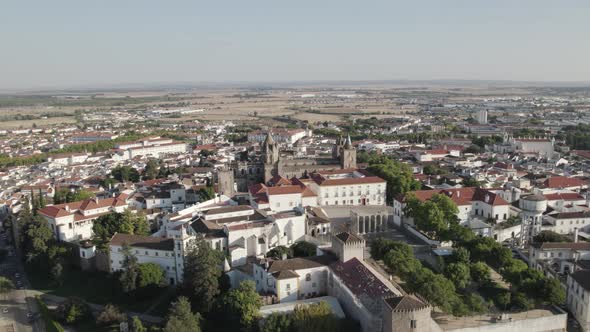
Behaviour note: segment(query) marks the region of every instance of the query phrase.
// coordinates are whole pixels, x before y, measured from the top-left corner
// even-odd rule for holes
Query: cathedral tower
[[[271,132],[269,131],[263,145],[262,149],[264,161],[264,183],[268,182],[273,176],[277,174],[279,158],[279,147],[272,137]]]
[[[342,169],[357,168],[356,155],[356,150],[352,144],[351,139],[349,134],[341,150],[340,159]]]

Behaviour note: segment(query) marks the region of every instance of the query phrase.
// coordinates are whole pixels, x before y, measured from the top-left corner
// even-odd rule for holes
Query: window
[[[149,252],[147,251],[145,251],[145,255],[149,255]]]
[[[155,255],[155,256],[159,256],[159,254],[156,250]]]
[[[410,328],[412,329],[416,329],[417,327],[417,320],[411,320],[410,323]]]
[[[312,287],[314,288],[318,285],[315,283],[316,282],[312,283]]]
[[[306,281],[310,281],[311,279],[311,274],[309,273],[307,274],[306,275]]]
[[[290,284],[286,284],[286,289],[289,290],[290,290]]]

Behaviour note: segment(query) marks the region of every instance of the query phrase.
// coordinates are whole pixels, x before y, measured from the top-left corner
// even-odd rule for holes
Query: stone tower
[[[271,132],[269,131],[265,140],[262,147],[264,162],[264,183],[268,182],[273,176],[277,174],[279,158],[279,147],[272,137]]]
[[[340,160],[342,169],[346,169],[353,168],[357,168],[356,155],[356,150],[352,144],[351,139],[349,134],[341,150]]]
[[[336,254],[341,262],[345,262],[353,258],[357,258],[358,260],[363,261],[364,257],[365,241],[361,236],[356,235],[349,232],[342,232],[332,237],[332,249]]]
[[[234,171],[229,168],[224,167],[224,168],[218,170],[217,178],[218,184],[218,194],[226,196],[231,197],[235,194],[235,190]]]
[[[433,327],[437,325],[432,321],[431,314],[432,308],[428,303],[417,295],[409,294],[402,296],[391,296],[383,298],[383,303],[382,307],[383,313],[383,332],[407,332],[420,331],[424,332],[437,331],[441,329]]]

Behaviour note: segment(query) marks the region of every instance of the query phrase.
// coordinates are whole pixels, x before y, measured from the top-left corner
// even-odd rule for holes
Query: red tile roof
[[[544,181],[544,183],[545,187],[550,188],[558,188],[573,187],[577,187],[582,186],[586,184],[586,182],[578,178],[561,176],[553,176],[555,177],[550,177]]]

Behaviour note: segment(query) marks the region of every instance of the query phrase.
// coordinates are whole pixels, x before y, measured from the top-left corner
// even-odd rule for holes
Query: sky
[[[67,87],[102,87],[125,84],[192,83],[205,82],[260,82],[366,80],[423,80],[446,79],[536,81],[590,81],[590,1],[550,0],[475,0],[349,1],[345,0],[249,1],[102,0],[98,1],[29,1],[3,0],[0,9],[0,89]]]

